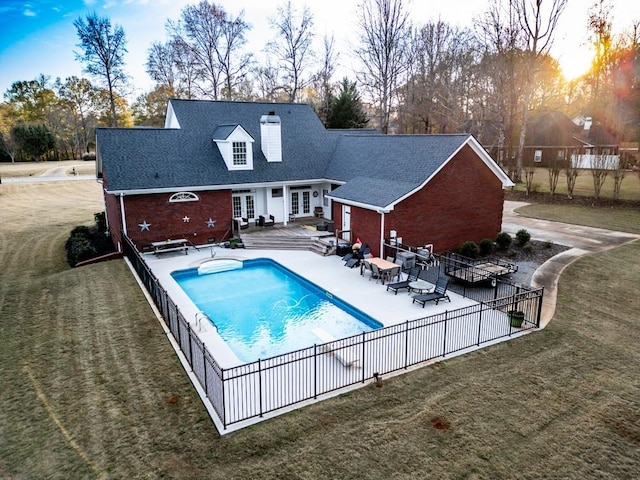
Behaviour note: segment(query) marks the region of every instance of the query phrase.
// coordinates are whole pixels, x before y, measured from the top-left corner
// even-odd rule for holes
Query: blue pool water
[[[244,260],[242,268],[199,275],[197,268],[175,272],[171,275],[200,310],[207,314],[217,326],[219,334],[241,361],[249,362],[290,352],[322,342],[311,331],[320,327],[338,339],[383,327],[376,320],[327,293],[312,283],[290,271],[276,262],[268,259]]]

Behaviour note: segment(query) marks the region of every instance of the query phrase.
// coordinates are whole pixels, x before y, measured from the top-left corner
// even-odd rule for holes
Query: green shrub
[[[516,242],[519,246],[523,246],[525,245],[529,242],[531,238],[531,234],[525,229],[520,229],[516,234]]]
[[[90,227],[83,225],[74,227],[70,233],[70,237],[65,244],[65,248],[67,260],[70,266],[75,267],[77,263],[109,253],[115,250],[110,238],[105,234],[106,230],[106,219],[103,211],[93,215],[96,225]]]
[[[94,213],[94,218],[96,225],[97,228],[99,232],[106,232],[107,228],[106,219],[106,215],[104,211],[100,212]]]
[[[506,249],[510,246],[512,242],[512,238],[510,234],[506,232],[500,232],[496,237],[495,242],[498,248],[502,250]]]
[[[494,248],[494,243],[491,239],[485,238],[479,242],[479,246],[480,254],[483,255],[488,255],[492,253]]]
[[[90,240],[82,236],[73,236],[68,242],[67,255],[67,259],[70,265],[73,266],[82,261],[87,260],[96,256],[97,252]]]
[[[545,247],[543,248],[549,249],[553,247],[554,243],[552,241],[546,240],[543,245]]]
[[[534,248],[533,245],[529,244],[527,244],[523,246],[523,250],[526,252],[530,253],[533,252]]]
[[[463,256],[471,258],[475,258],[479,255],[480,249],[476,243],[472,241],[467,241],[461,245],[458,249],[458,253]]]

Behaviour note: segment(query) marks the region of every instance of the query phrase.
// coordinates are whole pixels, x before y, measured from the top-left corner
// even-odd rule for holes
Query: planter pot
[[[519,328],[521,327],[523,322],[524,322],[525,316],[524,312],[520,311],[510,311],[509,310],[508,315],[510,322],[511,327]]]

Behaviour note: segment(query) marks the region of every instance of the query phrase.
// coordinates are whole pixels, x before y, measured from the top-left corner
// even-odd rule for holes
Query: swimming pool
[[[238,268],[221,271],[215,268],[210,269],[213,273],[200,274],[196,268],[173,272],[171,276],[192,300],[199,310],[203,311],[215,324],[221,337],[241,361],[249,362],[291,352],[322,342],[311,331],[318,326],[336,338],[342,338],[383,327],[376,320],[272,260],[262,258],[242,261]]]

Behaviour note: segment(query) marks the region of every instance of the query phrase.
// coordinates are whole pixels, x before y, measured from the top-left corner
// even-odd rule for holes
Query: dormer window
[[[238,170],[253,170],[253,156],[252,145],[255,139],[240,125],[234,124],[232,125],[219,125],[214,132],[213,141],[217,146],[220,153],[229,171]]]
[[[243,166],[247,164],[247,149],[246,142],[232,142],[233,162],[233,166]]]

